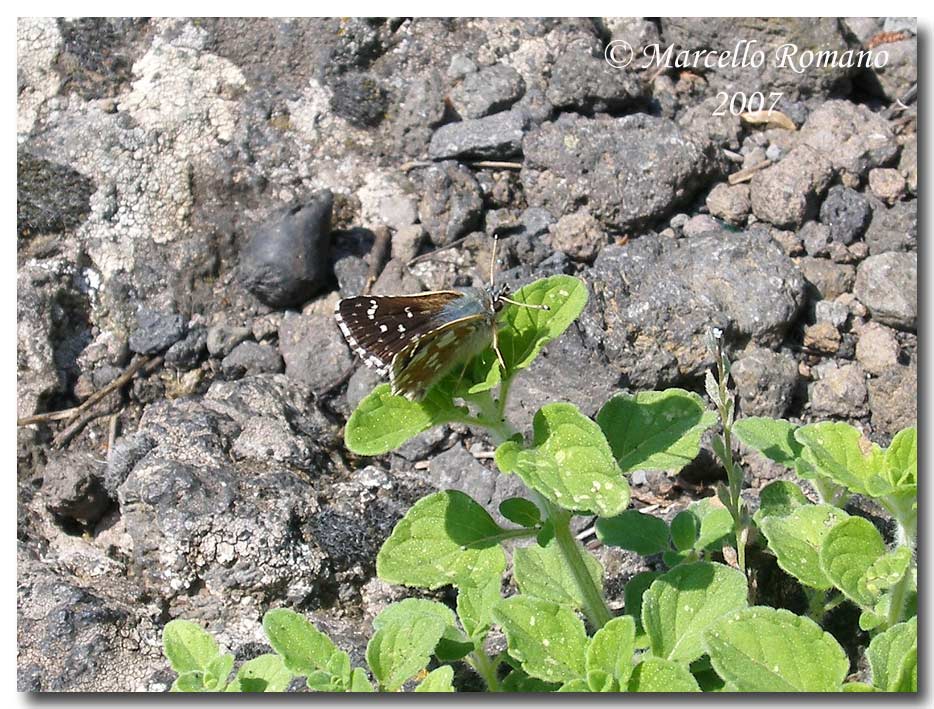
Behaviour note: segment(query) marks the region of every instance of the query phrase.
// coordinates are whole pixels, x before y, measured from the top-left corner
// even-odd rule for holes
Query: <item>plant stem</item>
[[[827,591],[812,589],[804,587],[805,592],[808,602],[808,609],[807,616],[819,624],[820,624],[826,611],[827,613],[826,601]]]
[[[887,627],[891,627],[901,621],[904,613],[912,571],[910,564],[901,578],[892,589],[889,601],[889,611],[887,619]]]
[[[601,628],[614,617],[588,569],[581,551],[581,547],[572,533],[570,527],[570,513],[560,508],[532,489],[531,494],[553,525],[556,543],[583,601],[583,611],[596,631]]]
[[[743,509],[741,496],[743,480],[743,473],[735,464],[732,447],[733,398],[728,388],[728,374],[726,370],[725,356],[722,350],[722,340],[717,339],[716,359],[719,400],[717,406],[722,425],[723,462],[726,469],[729,486],[729,508],[734,524],[734,533],[739,569],[746,575],[745,550],[745,534]]]
[[[499,692],[500,689],[497,672],[498,663],[495,663],[482,648],[473,652],[468,655],[468,661],[486,683],[488,691],[493,692]]]

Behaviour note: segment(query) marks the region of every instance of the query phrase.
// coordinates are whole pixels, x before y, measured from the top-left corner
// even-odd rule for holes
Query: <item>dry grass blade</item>
[[[785,129],[791,131],[796,131],[797,128],[792,120],[785,114],[779,111],[773,110],[761,110],[743,113],[740,116],[741,121],[748,125],[765,125],[765,126]]]

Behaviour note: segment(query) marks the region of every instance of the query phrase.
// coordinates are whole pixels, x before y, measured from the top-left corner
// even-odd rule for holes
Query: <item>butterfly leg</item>
[[[498,332],[495,326],[493,329],[493,337],[492,346],[496,354],[502,369],[503,373],[505,374],[507,370],[507,366],[498,345]]]

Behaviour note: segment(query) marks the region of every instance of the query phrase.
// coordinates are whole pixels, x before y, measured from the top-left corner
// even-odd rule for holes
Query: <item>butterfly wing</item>
[[[452,321],[422,336],[397,354],[391,363],[390,378],[392,393],[414,400],[421,400],[428,390],[456,366],[465,362],[486,348],[492,340],[494,321],[487,313],[479,313]]]
[[[395,296],[362,296],[346,298],[338,303],[335,314],[338,325],[353,350],[369,365],[385,372],[389,368],[397,354],[426,334],[444,324],[438,317],[448,305],[464,295],[457,291],[434,291],[420,294]]]

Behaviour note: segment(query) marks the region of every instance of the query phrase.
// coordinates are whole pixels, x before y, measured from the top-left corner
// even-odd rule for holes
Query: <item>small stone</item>
[[[809,221],[803,225],[798,234],[804,244],[804,248],[808,255],[814,257],[821,257],[829,255],[829,247],[831,242],[830,227],[815,221]]]
[[[831,188],[821,207],[820,214],[820,221],[830,228],[831,239],[848,246],[863,235],[871,217],[871,208],[868,200],[859,193],[852,189],[838,185]]]
[[[748,184],[730,185],[726,183],[719,183],[709,193],[706,200],[706,204],[711,214],[736,225],[743,223],[750,211],[750,190]]]
[[[908,252],[886,252],[866,259],[860,264],[855,281],[854,294],[868,309],[873,319],[883,324],[906,330],[915,331],[917,321],[917,254]]]
[[[778,161],[783,157],[784,151],[782,147],[777,144],[773,143],[769,145],[766,151],[766,158],[774,162]]]
[[[333,198],[330,191],[325,190],[317,193],[306,202],[279,210],[258,227],[241,254],[240,263],[240,277],[247,288],[263,302],[273,307],[290,307],[304,303],[324,288],[330,275],[329,256],[331,239],[330,223]]]
[[[851,265],[837,264],[824,258],[800,257],[796,262],[806,280],[814,286],[823,299],[831,300],[842,294],[851,290],[856,278],[856,268]]]
[[[810,116],[798,134],[800,145],[811,148],[841,176],[841,181],[848,174],[856,184],[870,169],[890,163],[898,155],[898,144],[890,123],[882,116],[870,110],[866,105],[836,99],[823,102]]]
[[[806,146],[793,149],[782,161],[754,174],[750,183],[751,210],[759,218],[781,228],[797,228],[816,213],[819,198],[829,183],[832,173],[832,166],[820,153]]]
[[[669,225],[674,229],[682,229],[689,220],[690,216],[684,213],[678,213],[672,217],[669,221]]]
[[[856,358],[866,371],[873,375],[879,376],[887,369],[898,364],[899,345],[893,330],[876,323],[867,323],[859,332],[859,338],[856,345]]]
[[[552,248],[565,253],[573,259],[581,261],[590,262],[595,258],[600,248],[608,242],[608,238],[599,222],[585,208],[574,213],[561,217],[553,228],[550,239]]]
[[[376,126],[381,123],[386,114],[388,106],[388,99],[386,91],[375,77],[367,73],[349,72],[338,77],[332,84],[330,105],[335,114],[345,119],[352,125],[359,128],[368,128]]]
[[[145,355],[155,354],[167,349],[182,338],[186,332],[186,325],[181,315],[174,313],[164,313],[144,306],[137,314],[137,327],[130,333],[128,345],[131,351]]]
[[[820,300],[815,305],[815,317],[818,322],[828,322],[836,328],[840,328],[845,324],[850,312],[847,305],[836,300]]]
[[[821,369],[821,378],[810,386],[810,399],[812,414],[819,416],[830,416],[846,418],[858,418],[868,414],[867,398],[868,396],[865,373],[860,364],[849,364],[838,366],[832,362]]]
[[[415,224],[401,228],[392,235],[391,244],[391,254],[392,258],[407,262],[411,260],[417,256],[422,245],[427,237],[427,233],[422,225],[418,224]]]
[[[239,326],[233,326],[225,324],[219,324],[209,328],[207,332],[206,345],[209,353],[213,356],[218,358],[222,358],[229,354],[234,348],[245,340],[250,336],[251,332],[250,328]]]
[[[917,138],[913,137],[903,146],[898,168],[901,173],[905,178],[907,188],[913,195],[917,193]]]
[[[836,327],[831,323],[827,321],[822,321],[806,327],[804,333],[804,346],[812,350],[825,354],[834,354],[839,347],[841,339],[840,334]]]
[[[551,226],[555,224],[555,219],[549,211],[542,208],[534,207],[530,207],[523,212],[520,218],[521,223],[525,229],[526,234],[533,237],[542,235],[548,233]]]
[[[467,75],[478,71],[478,66],[471,58],[463,54],[454,54],[451,58],[447,72],[448,76],[454,79],[461,79]]]
[[[525,92],[525,83],[520,74],[510,66],[502,64],[496,64],[465,75],[463,81],[449,93],[449,99],[455,110],[462,118],[469,119],[481,118],[507,109],[520,99]]]
[[[60,521],[73,523],[76,521],[89,526],[99,521],[113,504],[113,500],[108,497],[103,485],[104,471],[104,464],[89,453],[67,451],[51,459],[44,469],[42,490],[48,508]]]
[[[468,168],[452,161],[446,161],[418,171],[414,177],[422,196],[419,205],[419,214],[421,223],[435,245],[442,246],[479,228],[483,212],[483,196],[477,180]]]
[[[786,256],[797,256],[804,253],[804,247],[799,236],[796,232],[772,228],[769,232],[771,238],[781,247]]]
[[[899,365],[887,368],[880,376],[869,381],[869,403],[871,411],[871,421],[875,431],[883,435],[892,436],[903,429],[917,424],[918,388],[917,366],[913,363],[908,366]]]
[[[262,341],[271,338],[276,335],[282,320],[282,313],[274,312],[255,318],[252,323],[252,332],[253,336],[256,341]]]
[[[191,327],[186,337],[173,344],[166,352],[164,360],[166,366],[181,370],[188,370],[193,368],[197,365],[206,349],[207,339],[207,330],[202,326]]]
[[[722,230],[722,226],[712,217],[708,215],[701,214],[693,217],[685,224],[682,231],[685,237],[693,237],[710,232]]]
[[[246,341],[237,345],[221,362],[221,369],[226,379],[230,380],[252,375],[268,373],[274,374],[282,372],[284,367],[282,358],[278,350],[269,344]]]
[[[889,204],[893,204],[903,198],[906,192],[906,180],[898,170],[891,168],[875,168],[869,172],[868,178],[870,189],[875,196]]]
[[[749,416],[761,416],[780,417],[784,416],[793,398],[799,375],[795,359],[789,354],[782,352],[776,352],[763,348],[754,347],[744,352],[730,369],[740,398],[740,407],[743,414]]]
[[[429,146],[429,155],[432,159],[439,160],[450,158],[507,159],[520,154],[522,150],[522,141],[528,127],[528,116],[523,112],[514,110],[502,112],[481,118],[471,119],[444,125],[437,129],[432,136]]]
[[[290,378],[305,384],[319,395],[328,392],[346,379],[352,371],[354,364],[353,357],[333,317],[319,314],[303,315],[290,312],[285,315],[279,330],[279,348],[285,364],[285,375]]]
[[[851,257],[851,259],[847,262],[857,262],[863,260],[869,255],[870,251],[868,244],[863,241],[858,241],[846,247]]]
[[[355,410],[358,405],[384,378],[374,369],[366,366],[359,366],[351,376],[348,382],[346,393],[346,397],[350,412]]]
[[[553,65],[545,98],[557,109],[574,110],[585,114],[619,112],[634,105],[642,99],[644,91],[641,81],[635,73],[615,68],[608,64],[602,51],[596,52],[585,44],[573,42],[558,57]]]
[[[875,255],[890,251],[909,251],[917,249],[917,199],[908,201],[901,201],[888,208],[879,201],[875,201],[871,222],[866,231],[864,239],[869,248],[870,254]]]

